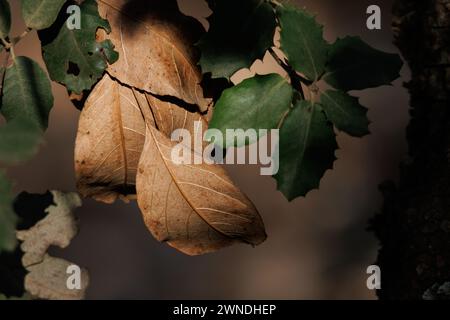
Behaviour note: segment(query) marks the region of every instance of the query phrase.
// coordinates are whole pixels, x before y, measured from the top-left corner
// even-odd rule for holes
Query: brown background
[[[360,140],[339,133],[338,141],[341,148],[334,170],[327,172],[319,191],[313,191],[306,197],[288,203],[278,191],[274,179],[260,176],[257,167],[234,167],[229,170],[235,180],[255,203],[265,221],[269,237],[266,243],[256,248],[236,246],[215,254],[194,258],[185,256],[155,241],[145,227],[136,204],[127,205],[120,203],[110,206],[86,200],[83,207],[77,211],[81,226],[80,234],[68,249],[55,252],[88,269],[92,278],[87,298],[98,299],[255,299],[313,299],[317,298],[338,299],[371,299],[376,296],[366,288],[366,268],[374,262],[377,254],[377,243],[373,235],[365,231],[368,221],[381,206],[381,196],[376,187],[381,181],[397,177],[397,164],[406,151],[405,129],[408,119],[407,105],[409,96],[401,84],[409,78],[407,67],[402,70],[402,79],[397,80],[394,85],[355,93],[369,109],[371,135]],[[70,103],[62,86],[54,84],[55,106],[51,114],[49,130],[46,135],[46,143],[36,158],[25,165],[10,170],[9,175],[15,182],[15,190],[41,193],[49,189],[74,191],[73,150],[79,113]],[[318,20],[326,25],[326,38],[332,42],[337,36],[359,35],[370,44],[380,49],[396,53],[390,26],[392,0],[381,1],[351,0],[294,1],[318,14]],[[366,8],[373,3],[383,7],[383,31],[370,31],[365,28]],[[42,64],[38,40],[34,33],[19,45],[16,53],[33,57]],[[203,18],[209,13],[202,0],[184,0],[179,2],[184,12]],[[16,18],[14,22],[14,33],[19,34],[24,30],[23,23]],[[273,67],[268,60],[265,66],[257,63],[257,71],[268,72]],[[18,0],[11,0],[15,18],[19,13]],[[243,71],[237,79],[250,73]]]

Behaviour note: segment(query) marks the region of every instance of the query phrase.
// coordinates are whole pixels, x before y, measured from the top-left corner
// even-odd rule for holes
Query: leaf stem
[[[6,50],[8,50],[11,46],[11,45],[6,39],[2,38],[0,38],[1,43],[2,43]]]
[[[282,6],[283,5],[279,2],[275,0],[270,0],[269,3],[274,7]]]
[[[13,40],[13,44],[16,44],[28,35],[32,30],[31,28],[26,28],[26,30],[19,36],[14,38]]]
[[[274,48],[269,48],[269,52],[271,55],[275,60],[287,73],[290,78],[291,82],[291,84],[300,94],[302,99],[305,99],[305,95],[303,89],[302,84],[309,86],[314,83],[309,80],[304,78],[300,75],[289,65],[279,57],[273,49]]]
[[[14,62],[16,58],[16,57],[14,49],[14,46],[11,45],[9,49],[9,51],[13,60]]]

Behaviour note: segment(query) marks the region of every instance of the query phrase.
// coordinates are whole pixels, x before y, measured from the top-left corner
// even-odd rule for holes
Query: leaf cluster
[[[4,168],[21,163],[28,160],[37,153],[43,142],[43,137],[48,125],[49,116],[54,103],[50,78],[66,86],[69,92],[81,93],[86,90],[90,90],[102,75],[108,64],[113,62],[118,58],[110,41],[97,42],[96,33],[98,29],[110,30],[108,22],[99,16],[96,0],[86,0],[80,6],[81,19],[83,23],[83,28],[70,30],[65,22],[68,18],[67,7],[75,2],[63,0],[20,0],[21,14],[27,29],[19,36],[12,36],[11,31],[12,18],[10,5],[7,0],[0,0],[0,114],[6,121],[0,127],[0,165]],[[11,186],[2,170],[0,176],[0,250],[13,250],[15,246],[15,227],[17,222],[12,205]],[[29,33],[37,30],[42,43],[46,70],[38,63],[29,57],[16,55],[15,48]],[[73,67],[77,68],[77,74],[73,75]]]
[[[366,109],[349,91],[366,89],[389,84],[399,77],[402,61],[398,55],[383,52],[371,47],[358,37],[349,36],[330,43],[324,39],[323,28],[310,13],[303,9],[290,5],[267,0],[217,0],[209,2],[214,14],[209,18],[210,30],[198,44],[202,53],[200,63],[204,73],[210,74],[212,78],[224,78],[228,80],[240,69],[251,67],[254,62],[269,53],[286,72],[286,78],[277,74],[257,75],[224,91],[216,104],[210,128],[218,129],[225,134],[227,129],[280,129],[279,159],[280,171],[273,177],[277,180],[279,190],[290,200],[306,195],[311,190],[319,187],[320,181],[327,170],[331,169],[336,158],[334,153],[338,147],[334,128],[355,137],[363,137],[369,133],[369,122]],[[279,43],[274,41],[277,30],[281,33]]]

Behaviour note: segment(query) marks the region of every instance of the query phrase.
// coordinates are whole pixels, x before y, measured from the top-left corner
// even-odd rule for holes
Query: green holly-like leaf
[[[399,73],[402,67],[403,63],[399,55],[387,53],[378,50],[371,47],[358,37],[347,37],[342,39],[338,39],[331,47],[329,55],[329,59],[326,70],[325,81],[333,87],[344,91],[359,90],[390,84],[401,75]]]
[[[301,100],[297,104],[293,111],[288,115],[280,132],[279,157],[279,170],[275,177],[278,183],[278,188],[290,201],[300,196],[304,196],[310,191],[319,187],[321,179],[327,170],[332,168],[333,164],[336,159],[335,154],[337,147],[336,138],[333,130],[333,126],[328,122],[322,108],[317,104],[313,105],[310,101]]]
[[[108,63],[114,63],[118,58],[118,53],[114,51],[114,45],[108,40],[104,41],[100,43],[96,42],[96,35],[97,29],[101,28],[110,33],[110,26],[107,20],[102,19],[99,15],[97,3],[93,0],[86,0],[80,5],[81,17],[81,29],[70,30],[64,23],[61,27],[58,34],[54,40],[43,46],[43,56],[52,80],[62,83],[71,91],[80,94],[85,90],[89,90],[98,80],[103,75]],[[40,33],[40,38],[46,40],[51,37],[51,29]]]
[[[53,106],[53,98],[50,81],[45,73],[38,64],[29,58],[25,57],[16,57],[11,65],[7,68],[5,73],[2,102],[0,111],[9,122],[15,119],[26,119],[42,130],[46,129],[48,125],[48,119],[50,111]]]
[[[22,16],[24,20],[27,27],[38,30],[44,29],[50,27],[54,23],[57,18],[60,11],[66,1],[67,0],[21,0]]]
[[[321,98],[321,104],[328,118],[336,127],[338,129],[356,137],[362,137],[370,133],[368,127],[370,123],[367,117],[367,109],[360,104],[357,98],[351,96],[346,93],[339,91],[328,90],[328,91],[322,93]]]
[[[17,218],[14,212],[12,204],[13,202],[13,198],[11,192],[11,186],[5,176],[3,172],[0,171],[0,252],[5,251],[11,251],[15,249],[16,243],[15,231],[17,220]]]
[[[199,43],[202,55],[201,56],[200,64],[204,73],[212,73],[212,78],[229,78],[237,71],[243,68],[249,68],[255,60],[263,58],[268,48],[272,47],[276,24],[276,18],[273,10],[270,4],[263,0],[216,0],[212,6],[214,11],[213,15],[209,18],[210,28],[208,32]]]
[[[39,145],[42,143],[43,137],[42,131],[34,122],[27,119],[22,119],[18,118],[12,120],[6,124],[0,127],[0,164],[12,165],[30,159],[38,150]]]
[[[281,28],[281,49],[286,55],[292,67],[298,72],[303,74],[307,78],[312,81],[317,80],[324,72],[327,59],[327,52],[329,46],[323,37],[323,27],[316,22],[315,17],[311,15],[304,10],[288,5],[282,5],[277,7],[277,12]]]
[[[213,118],[208,128],[220,130],[225,138],[227,129],[242,129],[245,131],[249,129],[273,129],[277,128],[286,112],[290,109],[293,96],[293,89],[285,79],[277,74],[271,74],[262,76],[258,75],[253,78],[247,79],[240,84],[224,91],[221,97],[215,106]],[[248,144],[255,142],[254,140],[247,139],[242,141],[226,141],[225,147],[230,147],[235,145],[239,147],[243,145],[243,141]],[[207,135],[208,139],[212,137]]]
[[[6,0],[0,0],[0,38],[6,38],[9,34],[11,26],[11,14],[9,2]],[[0,45],[0,53],[1,51],[1,43]]]

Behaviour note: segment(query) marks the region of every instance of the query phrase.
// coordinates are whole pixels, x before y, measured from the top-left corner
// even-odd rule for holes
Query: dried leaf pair
[[[194,255],[209,253],[238,242],[259,245],[266,237],[262,220],[253,204],[233,183],[223,168],[217,165],[176,165],[171,158],[171,152],[176,143],[169,138],[174,130],[183,128],[189,130],[192,136],[202,134],[194,124],[202,123],[203,128],[207,127],[206,113],[211,102],[205,97],[201,86],[201,73],[197,66],[198,56],[193,45],[201,37],[202,30],[198,22],[181,14],[175,1],[144,1],[100,0],[99,5],[100,14],[111,23],[112,31],[109,35],[99,34],[100,39],[110,39],[120,54],[119,60],[108,69],[106,74],[88,97],[80,118],[75,154],[78,189],[83,196],[110,203],[118,199],[129,200],[137,199],[147,226],[157,240],[165,242],[184,253]],[[192,145],[183,145],[186,152],[192,152]]]

